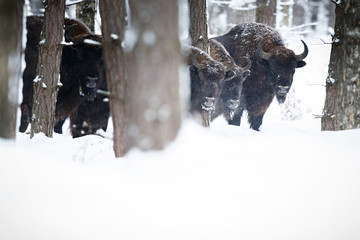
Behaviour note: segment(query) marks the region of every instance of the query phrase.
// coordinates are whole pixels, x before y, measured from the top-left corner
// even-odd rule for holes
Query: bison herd
[[[185,63],[188,67],[190,76],[190,110],[191,114],[200,118],[204,126],[209,126],[214,119],[222,115],[229,124],[239,126],[243,111],[247,111],[250,128],[258,131],[262,123],[264,114],[275,96],[279,103],[283,103],[292,84],[295,69],[307,65],[304,61],[308,53],[307,45],[302,41],[304,48],[303,53],[297,55],[291,50],[286,48],[278,32],[266,25],[258,23],[248,23],[235,26],[227,33],[209,40],[209,54],[193,46],[185,47],[183,53]],[[64,26],[65,41],[71,43],[63,46],[60,70],[60,81],[62,85],[59,89],[56,105],[54,131],[62,134],[62,127],[66,118],[70,118],[70,130],[73,137],[78,137],[89,134],[93,134],[100,129],[106,131],[110,112],[108,98],[103,93],[107,88],[103,55],[101,45],[101,35],[93,34],[86,25],[77,20],[71,19],[65,19]],[[37,16],[29,16],[26,23],[27,33],[27,40],[25,52],[26,67],[23,73],[23,99],[20,107],[21,113],[20,132],[25,132],[31,120],[32,114],[33,82],[36,77],[36,71],[39,52],[38,48],[43,24],[43,17]]]

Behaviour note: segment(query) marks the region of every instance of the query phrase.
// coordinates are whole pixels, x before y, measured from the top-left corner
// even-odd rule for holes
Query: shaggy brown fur
[[[303,41],[305,50],[303,54],[297,55],[291,50],[285,47],[278,32],[266,25],[258,23],[250,23],[234,26],[227,34],[214,38],[223,45],[234,59],[236,64],[240,64],[244,56],[251,60],[251,74],[243,84],[243,90],[240,99],[241,109],[236,113],[230,123],[234,125],[240,125],[241,116],[244,109],[248,112],[248,120],[252,129],[259,130],[265,113],[273,99],[275,95],[279,103],[283,103],[292,84],[295,68],[299,68],[307,65],[303,60],[306,56],[308,52],[307,46]]]

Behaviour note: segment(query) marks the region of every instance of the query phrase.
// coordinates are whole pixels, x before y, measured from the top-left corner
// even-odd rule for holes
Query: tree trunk
[[[0,138],[14,139],[16,135],[16,118],[18,106],[18,94],[19,80],[21,76],[21,62],[22,42],[23,8],[24,0],[14,0],[10,1],[6,0],[0,0],[0,28],[1,32],[0,37],[0,102]]]
[[[126,13],[125,0],[112,1],[110,0],[102,0],[99,5],[102,22],[103,47],[105,59],[106,73],[108,87],[111,94],[110,106],[114,129],[114,133],[113,137],[115,157],[122,157],[125,153],[125,146],[126,142],[125,133],[125,95],[127,76],[126,64],[122,42],[124,38],[124,32],[127,23],[125,19]]]
[[[277,5],[280,8],[278,12],[281,15],[277,17],[276,24],[278,28],[286,27],[287,28],[291,28],[292,24],[293,10],[294,0],[278,0]]]
[[[275,0],[257,0],[256,18],[256,22],[263,23],[268,25],[272,27],[275,27],[276,23],[276,18],[275,13],[276,15],[276,9],[277,1]]]
[[[326,82],[326,96],[324,110],[324,114],[322,118],[322,130],[340,130],[358,128],[360,127],[360,57],[360,33],[359,29],[360,17],[360,1],[356,0],[343,0],[336,5],[335,34],[333,38],[328,75]]]
[[[178,0],[139,0],[135,1],[130,1],[131,17],[131,27],[129,31],[137,36],[133,46],[128,55],[129,80],[127,84],[126,112],[127,118],[126,124],[127,134],[127,151],[133,147],[138,147],[143,150],[162,149],[171,141],[175,138],[180,127],[181,121],[180,101],[179,92],[179,66],[181,62],[180,46],[178,28]]]
[[[59,73],[62,50],[61,42],[63,38],[63,28],[65,8],[65,0],[46,0],[45,5],[44,24],[39,49],[39,58],[37,70],[37,76],[34,82],[34,88],[33,107],[31,121],[31,138],[37,133],[42,132],[48,137],[52,137],[53,135],[55,109],[58,89]]]
[[[76,18],[80,20],[88,26],[92,32],[95,32],[95,23],[96,7],[95,0],[85,0],[76,5]]]
[[[34,15],[42,15],[43,13],[43,1],[41,0],[29,0],[30,12]]]
[[[190,19],[190,27],[189,32],[192,44],[192,45],[201,49],[208,53],[209,53],[208,27],[207,20],[207,9],[206,0],[188,0]]]

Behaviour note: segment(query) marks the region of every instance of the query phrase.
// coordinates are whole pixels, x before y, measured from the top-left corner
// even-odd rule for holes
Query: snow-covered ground
[[[360,158],[359,154],[360,130],[320,132],[320,119],[313,116],[321,114],[325,95],[325,82],[331,45],[324,45],[318,38],[307,38],[310,53],[306,60],[307,66],[296,71],[293,87],[287,103],[282,108],[274,101],[264,118],[264,123],[259,133],[249,129],[244,115],[241,127],[228,126],[223,119],[217,119],[208,130],[185,118],[177,139],[163,151],[144,152],[134,149],[124,158],[114,159],[111,140],[97,136],[90,136],[74,139],[68,134],[56,135],[51,139],[37,135],[32,141],[27,134],[18,133],[16,141],[0,140],[0,240],[76,240],[185,239],[189,240],[232,239],[301,240],[360,239]],[[290,38],[289,47],[302,53],[302,45],[298,38]]]

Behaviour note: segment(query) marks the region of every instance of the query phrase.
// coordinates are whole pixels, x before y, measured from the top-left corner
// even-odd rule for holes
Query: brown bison
[[[266,25],[258,23],[249,23],[235,26],[226,34],[214,38],[218,41],[226,48],[237,64],[241,63],[243,57],[248,57],[251,61],[250,75],[243,84],[243,88],[240,99],[240,110],[236,112],[233,118],[229,123],[233,125],[240,125],[241,116],[244,109],[248,112],[248,120],[252,129],[258,130],[262,124],[264,115],[275,95],[279,103],[283,103],[292,84],[295,69],[307,65],[304,61],[308,53],[308,46],[303,42],[304,48],[303,53],[297,55],[291,50],[285,47],[279,33],[270,27]]]
[[[212,121],[220,115],[222,115],[229,123],[234,118],[235,112],[239,111],[240,103],[240,95],[242,91],[242,86],[247,77],[250,73],[251,61],[245,57],[242,59],[246,65],[243,67],[238,66],[223,45],[214,39],[210,39],[210,56],[215,59],[230,66],[232,70],[235,74],[231,81],[225,81],[222,85],[219,99],[216,103],[215,110],[212,115]]]
[[[209,55],[200,49],[195,47],[188,47],[185,52],[185,63],[189,66],[191,86],[190,101],[190,112],[195,115],[200,114],[204,126],[209,126],[212,114],[215,109],[216,101],[218,100],[223,83],[230,80],[235,76],[235,72],[232,69],[234,64],[233,60],[229,65],[227,61],[222,63],[214,59]]]
[[[55,122],[60,122],[60,124],[56,124],[55,131],[61,133],[62,120],[78,112],[78,107],[87,100],[90,104],[85,104],[87,108],[96,108],[96,104],[91,104],[97,97],[97,91],[100,86],[106,89],[106,82],[101,44],[101,36],[92,33],[87,26],[79,21],[72,19],[65,19],[65,40],[73,45],[64,46],[62,52],[62,56],[60,68],[60,81],[62,85],[59,89],[56,105],[55,116]],[[31,118],[33,91],[33,81],[36,76],[36,69],[38,60],[40,35],[43,24],[43,17],[37,16],[29,16],[26,23],[27,31],[27,40],[25,54],[26,67],[23,74],[23,100],[21,104],[21,121],[19,131],[24,132],[27,128]],[[107,119],[109,114],[107,112],[104,117]]]

